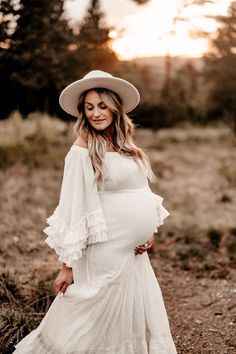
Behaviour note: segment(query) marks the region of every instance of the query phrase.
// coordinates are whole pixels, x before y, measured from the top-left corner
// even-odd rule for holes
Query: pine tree
[[[70,81],[73,59],[68,49],[69,44],[74,41],[74,36],[68,26],[66,21],[62,19],[63,7],[63,0],[52,0],[49,2],[46,0],[31,0],[30,2],[26,0],[21,0],[20,5],[17,10],[12,9],[19,18],[16,23],[16,30],[7,38],[10,44],[8,48],[2,50],[0,54],[0,74],[1,78],[0,87],[0,95],[3,99],[1,103],[1,112],[2,116],[7,116],[13,109],[17,109],[24,114],[37,110],[53,113],[60,111],[58,104],[58,95],[61,88],[65,86],[66,80]],[[1,3],[1,12],[5,9]]]
[[[108,71],[114,74],[122,73],[122,65],[111,48],[109,35],[110,29],[105,23],[104,15],[100,8],[100,0],[92,0],[87,15],[80,26],[80,33],[76,36],[69,27],[67,22],[63,17],[63,0],[30,0],[0,0],[0,97],[1,103],[0,119],[8,116],[12,110],[18,109],[24,116],[33,111],[45,111],[63,116],[63,113],[58,104],[58,97],[60,92],[66,85],[82,76],[91,69],[99,69]],[[139,4],[144,4],[150,0],[132,0]]]
[[[98,46],[102,46],[106,47],[110,40],[109,36],[110,28],[105,25],[104,20],[104,13],[100,9],[100,0],[92,0],[87,14],[84,19],[80,27],[80,41],[82,45],[86,45],[95,50]]]
[[[111,48],[110,44],[111,40],[109,37],[110,28],[106,26],[104,18],[104,13],[100,9],[100,0],[92,0],[87,14],[82,22],[79,27],[78,43],[79,45],[78,52],[77,54],[80,59],[82,67],[80,67],[84,74],[89,71],[95,69],[105,70],[113,72],[119,64],[118,58],[114,52]]]

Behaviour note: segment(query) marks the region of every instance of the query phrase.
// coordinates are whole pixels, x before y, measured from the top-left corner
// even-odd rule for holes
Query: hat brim
[[[100,88],[104,88],[109,89],[113,91],[118,94],[122,101],[124,111],[127,113],[134,109],[138,104],[140,100],[140,95],[137,89],[132,84],[125,80],[120,78],[112,77],[95,77],[91,78],[78,80],[72,83],[65,88],[61,93],[59,99],[59,103],[63,110],[72,115],[78,118],[78,112],[77,107],[79,98],[82,93],[87,90],[91,89]]]

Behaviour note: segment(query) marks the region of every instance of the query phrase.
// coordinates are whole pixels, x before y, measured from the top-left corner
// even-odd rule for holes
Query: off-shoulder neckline
[[[88,149],[84,147],[80,146],[76,144],[72,144],[71,148],[72,147],[76,147],[75,148],[84,150],[84,151],[88,152]],[[112,152],[114,151],[106,151],[106,154],[117,154],[121,155],[118,151],[116,152],[117,151]]]

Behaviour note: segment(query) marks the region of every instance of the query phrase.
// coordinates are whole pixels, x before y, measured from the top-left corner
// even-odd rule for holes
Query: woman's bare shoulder
[[[81,136],[77,137],[77,138],[73,144],[86,148],[88,147],[87,141]]]

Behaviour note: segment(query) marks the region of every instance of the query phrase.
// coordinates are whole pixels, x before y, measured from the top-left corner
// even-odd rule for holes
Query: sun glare
[[[208,49],[208,44],[207,40],[193,36],[195,30],[202,30],[212,32],[216,29],[216,22],[212,19],[206,17],[206,15],[225,15],[231,0],[215,0],[213,3],[209,2],[202,6],[193,5],[186,8],[180,7],[182,0],[150,0],[144,5],[140,6],[136,5],[134,1],[126,0],[119,0],[119,2],[113,2],[109,0],[101,0],[102,9],[106,16],[106,22],[112,29],[109,34],[111,41],[111,46],[121,60],[128,60],[138,57],[157,56],[169,54],[175,56],[180,56],[201,57]],[[89,0],[81,2],[78,1],[66,0],[66,8],[69,18],[76,20],[80,16],[85,15]]]
[[[110,37],[108,38],[114,39],[118,37],[118,33],[114,30],[111,30],[108,35]]]
[[[200,38],[193,38],[190,32],[196,29],[202,29],[210,32],[216,30],[216,22],[211,19],[206,19],[198,7],[189,8],[181,15],[186,16],[187,21],[174,21],[175,18],[180,16],[179,9],[179,0],[173,0],[165,1],[163,0],[154,0],[145,7],[143,11],[126,18],[127,22],[127,29],[122,37],[115,37],[111,46],[121,60],[129,60],[138,57],[143,57],[169,54],[173,56],[178,56],[201,57],[208,49],[208,43],[206,39]],[[221,3],[219,9],[221,12],[226,13],[227,6],[224,7],[225,12]],[[210,6],[207,13],[217,14],[216,7],[212,12]]]

